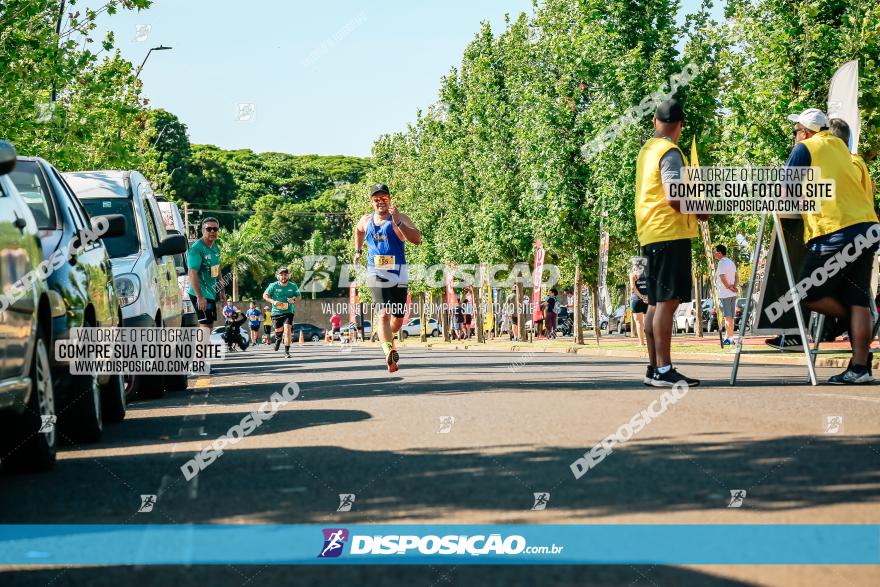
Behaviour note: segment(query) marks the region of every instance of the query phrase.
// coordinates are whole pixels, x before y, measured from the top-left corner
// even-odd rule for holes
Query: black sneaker
[[[803,351],[803,342],[800,335],[780,335],[770,339],[766,339],[765,342],[768,346],[779,350],[794,351]]]
[[[698,386],[701,382],[698,380],[689,378],[677,372],[675,368],[671,368],[670,370],[662,374],[657,370],[655,370],[651,383],[652,386],[657,387],[673,387],[677,384],[685,384],[690,387]]]
[[[280,350],[279,349],[282,341],[279,337],[275,342],[275,345],[274,350],[276,351]]]
[[[654,367],[649,365],[646,369],[646,373],[643,379],[644,385],[649,386],[653,386],[652,380],[654,376],[655,371]]]
[[[285,358],[290,359],[291,357],[291,355],[289,351],[285,351]]]
[[[852,363],[851,362],[847,369],[843,372],[833,376],[829,379],[829,383],[835,385],[862,385],[875,383],[875,380],[872,375],[869,367],[863,371],[856,372],[852,367]]]

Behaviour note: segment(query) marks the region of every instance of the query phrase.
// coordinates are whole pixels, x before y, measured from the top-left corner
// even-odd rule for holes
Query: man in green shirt
[[[196,311],[200,324],[211,327],[217,318],[217,301],[224,303],[225,295],[222,285],[218,288],[218,281],[220,274],[220,252],[216,242],[220,225],[216,218],[208,217],[202,221],[202,238],[193,243],[188,252],[187,261],[190,285],[188,292]]]
[[[188,292],[192,303],[195,308],[199,324],[205,331],[205,341],[209,340],[211,331],[214,323],[217,319],[217,306],[218,300],[222,305],[225,300],[225,294],[222,282],[219,282],[220,272],[220,251],[216,242],[219,231],[219,221],[213,217],[207,217],[202,222],[202,237],[190,246],[187,257],[187,266],[190,285]]]
[[[278,280],[268,286],[263,295],[263,299],[272,304],[271,317],[274,324],[276,334],[275,351],[279,349],[283,335],[285,347],[285,358],[290,358],[290,351],[293,321],[295,313],[295,302],[301,299],[301,293],[297,284],[289,281],[289,271],[285,266],[278,270],[277,276]]]

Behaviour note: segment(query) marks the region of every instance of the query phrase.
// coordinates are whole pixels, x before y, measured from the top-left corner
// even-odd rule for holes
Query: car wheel
[[[438,337],[440,336],[440,332],[438,329],[434,329],[431,333],[431,337]]]
[[[407,331],[403,330],[402,329],[399,333],[400,340],[403,341],[409,336]]]
[[[137,375],[135,379],[138,379],[137,388],[138,397],[145,399],[158,399],[163,398],[166,390],[163,375]],[[164,327],[164,323],[160,321],[154,326],[159,327]]]
[[[97,374],[89,374],[85,375],[71,375],[70,389],[71,403],[65,408],[64,413],[59,419],[59,423],[72,439],[78,442],[95,442],[101,439],[103,431],[103,420],[101,391]],[[83,328],[91,328],[92,324],[84,323]]]
[[[164,388],[166,392],[171,392],[186,391],[188,384],[188,376],[185,374],[177,374],[173,375],[168,375],[164,376]]]
[[[51,469],[56,459],[56,446],[57,438],[54,426],[47,432],[40,433],[44,416],[55,416],[55,405],[48,350],[42,329],[38,327],[36,341],[30,369],[31,387],[31,394],[25,410],[21,415],[11,416],[9,423],[2,426],[0,461],[7,470],[16,471],[41,471]]]
[[[126,392],[126,382],[123,375],[112,375],[110,381],[101,388],[101,400],[104,419],[109,422],[121,422],[125,417],[127,409]]]
[[[310,341],[313,342],[320,342],[320,336],[317,334],[312,334],[310,338]]]
[[[249,341],[242,340],[238,342],[238,344],[239,348],[243,351],[245,351],[249,346]]]

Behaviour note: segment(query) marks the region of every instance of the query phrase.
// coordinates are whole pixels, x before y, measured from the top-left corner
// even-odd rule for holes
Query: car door
[[[178,283],[174,255],[166,255],[156,259],[158,278],[162,294],[161,299],[162,314],[166,317],[168,322],[178,325],[182,314],[182,301]],[[159,243],[169,236],[162,220],[160,210],[151,190],[147,188],[145,192],[143,205],[147,222],[152,224]]]
[[[30,338],[36,318],[36,309],[32,288],[25,290],[20,297],[12,295],[12,286],[39,264],[41,255],[37,243],[36,226],[30,213],[23,201],[16,197],[15,187],[7,176],[0,176],[0,284],[3,294],[10,295],[0,302],[0,378],[5,379],[21,376],[25,369],[25,361]]]

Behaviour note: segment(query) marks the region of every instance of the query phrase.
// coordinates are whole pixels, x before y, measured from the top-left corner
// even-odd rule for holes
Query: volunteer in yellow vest
[[[682,170],[688,164],[677,144],[682,131],[684,119],[682,104],[677,100],[671,99],[658,104],[654,118],[655,135],[642,147],[637,160],[635,209],[637,233],[646,265],[648,308],[645,317],[645,333],[650,362],[644,380],[644,384],[659,387],[671,387],[678,383],[696,386],[700,382],[680,374],[672,367],[670,351],[674,312],[680,303],[691,301],[691,240],[698,235],[697,217],[679,212],[680,202],[667,199],[668,183],[682,179]]]
[[[826,115],[818,109],[809,109],[798,115],[788,116],[795,125],[796,143],[785,166],[811,166],[819,169],[822,179],[835,181],[834,198],[822,201],[817,214],[804,214],[804,239],[807,249],[799,280],[807,279],[810,286],[804,298],[806,307],[836,321],[835,333],[849,332],[853,358],[844,372],[829,378],[832,384],[859,384],[872,383],[869,349],[872,333],[870,282],[873,258],[880,232],[872,198],[868,198],[860,169],[853,162],[847,144],[828,131],[829,121]],[[839,269],[833,276],[825,264],[837,257]],[[828,275],[822,283],[821,273]]]
[[[859,173],[860,181],[865,193],[867,200],[871,206],[874,206],[874,183],[871,177],[867,166],[862,157],[855,153],[851,153],[850,156]],[[842,140],[848,147],[851,133],[849,126],[845,120],[837,118],[832,118],[829,122],[829,132]]]

